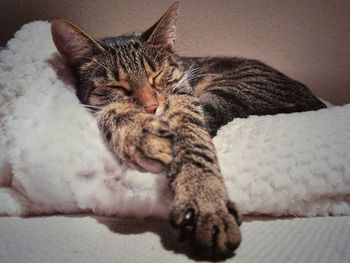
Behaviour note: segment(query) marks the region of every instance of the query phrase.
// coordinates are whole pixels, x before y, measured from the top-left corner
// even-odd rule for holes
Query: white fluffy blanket
[[[103,144],[94,119],[80,104],[74,93],[72,78],[58,55],[51,39],[49,22],[34,22],[24,26],[7,45],[6,49],[0,52],[0,121],[0,215],[16,215],[53,213],[58,212],[66,213],[92,211],[98,214],[166,217],[170,204],[166,179],[162,176],[123,170]],[[350,215],[350,105],[311,112],[237,119],[220,130],[214,141],[218,151],[219,160],[231,198],[235,201],[243,214],[252,213],[260,214],[309,216],[322,215]]]

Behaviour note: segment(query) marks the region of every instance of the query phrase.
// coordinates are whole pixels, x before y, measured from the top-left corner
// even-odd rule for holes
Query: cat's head
[[[120,95],[128,96],[150,113],[155,113],[157,109],[162,110],[166,97],[173,85],[177,83],[183,75],[181,62],[174,52],[176,24],[178,15],[179,5],[176,1],[168,10],[154,25],[143,33],[100,40],[95,40],[69,21],[58,19],[51,21],[51,28],[53,40],[61,56],[73,67],[78,79],[77,94],[82,103],[97,106],[103,106],[112,102]]]

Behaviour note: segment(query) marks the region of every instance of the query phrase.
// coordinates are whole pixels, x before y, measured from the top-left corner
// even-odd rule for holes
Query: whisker
[[[185,83],[190,77],[195,75],[195,74],[199,73],[201,69],[199,68],[194,68],[193,70],[193,65],[191,65],[188,70],[185,71],[179,80],[175,85],[173,88],[174,91],[179,87]]]
[[[90,109],[91,108],[86,108],[87,111],[91,113],[95,113],[99,111],[98,110]]]
[[[96,106],[84,104],[79,104],[86,108],[90,109],[94,109],[101,110],[104,108],[102,107]]]
[[[85,107],[92,108],[100,108],[101,110],[102,107],[95,106],[91,105],[83,104],[79,104]]]

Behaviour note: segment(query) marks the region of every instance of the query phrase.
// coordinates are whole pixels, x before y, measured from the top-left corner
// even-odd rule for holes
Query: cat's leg
[[[184,94],[180,93],[170,96],[168,111],[162,116],[168,120],[174,135],[174,158],[170,168],[169,176],[171,181],[170,185],[174,195],[173,206],[170,217],[173,226],[180,229],[181,235],[191,239],[197,248],[200,254],[218,259],[230,256],[240,243],[241,239],[241,235],[239,227],[240,223],[239,215],[235,207],[234,203],[229,200],[226,187],[223,180],[217,160],[216,152],[210,136],[204,126],[204,119],[198,99],[188,94]]]
[[[173,137],[167,122],[160,119],[151,114],[146,113],[144,109],[126,100],[118,102],[111,103],[98,113],[97,118],[99,128],[109,148],[116,157],[130,168],[157,173],[167,170],[172,160],[172,139]]]

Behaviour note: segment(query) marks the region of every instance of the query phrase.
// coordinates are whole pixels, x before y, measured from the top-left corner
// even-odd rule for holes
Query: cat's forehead
[[[122,36],[110,38],[106,38],[99,41],[101,45],[107,52],[107,65],[117,72],[120,80],[121,79],[134,82],[142,82],[148,79],[149,75],[154,74],[165,69],[168,69],[176,64],[176,57],[172,56],[172,54],[164,49],[142,42],[137,35],[131,35],[129,36]]]
[[[156,48],[151,45],[146,44],[141,41],[135,36],[121,36],[123,37],[107,38],[100,41],[101,45],[103,46],[108,53],[109,57],[115,60],[115,66],[122,68],[126,75],[131,75],[131,74],[135,77],[135,73],[143,75],[147,70],[156,71],[158,67],[162,66],[166,66],[169,54],[163,50]]]
[[[125,35],[114,37],[109,37],[103,38],[98,41],[102,46],[114,46],[123,45],[127,44],[140,43],[140,38],[138,34],[133,34],[131,35]]]
[[[104,39],[100,42],[106,51],[107,51],[109,60],[112,60],[112,63],[116,69],[120,72],[124,72],[119,76],[130,77],[141,77],[145,74],[143,65],[146,54],[145,49],[142,43],[138,39],[130,37],[116,37],[112,38]]]
[[[131,39],[129,40],[108,41],[103,46],[107,51],[109,53],[121,58],[128,58],[140,57],[145,55],[145,50],[142,43],[141,42],[136,40]]]

